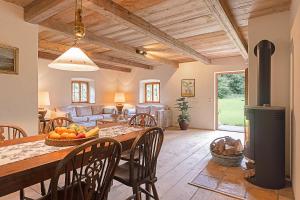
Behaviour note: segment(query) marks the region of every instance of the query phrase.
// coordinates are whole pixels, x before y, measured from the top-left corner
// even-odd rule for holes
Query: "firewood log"
[[[230,137],[228,137],[224,140],[226,140],[225,143],[230,146],[234,146],[234,145],[236,142],[236,140]]]
[[[244,177],[246,178],[250,178],[254,176],[255,176],[255,169],[251,169],[249,170],[245,170]]]
[[[243,146],[240,140],[239,139],[235,141],[233,147],[234,145],[234,147],[238,152],[242,152],[243,150]]]
[[[253,162],[249,161],[245,163],[248,170],[249,169],[254,169],[255,167],[255,163]]]
[[[225,142],[223,139],[221,141],[220,139],[217,143],[216,141],[215,145],[213,149],[213,153],[214,152],[217,154],[222,154],[225,149]]]
[[[236,149],[232,148],[224,150],[222,154],[225,156],[230,156],[238,154],[237,153]]]

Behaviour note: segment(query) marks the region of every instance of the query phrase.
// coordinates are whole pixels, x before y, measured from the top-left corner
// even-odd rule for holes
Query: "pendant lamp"
[[[75,15],[74,37],[75,42],[74,46],[69,49],[47,66],[54,69],[70,71],[95,71],[99,70],[99,67],[83,52],[80,48],[76,47],[77,42],[84,37],[85,33],[85,30],[84,25],[82,22],[82,0],[76,0]],[[79,3],[77,2],[80,1]]]

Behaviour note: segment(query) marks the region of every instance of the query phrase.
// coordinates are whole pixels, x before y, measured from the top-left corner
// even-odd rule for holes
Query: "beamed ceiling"
[[[83,0],[84,11],[83,20],[86,27],[86,37],[78,44],[101,68],[129,72],[134,68],[142,68],[146,70],[150,70],[157,66],[168,67],[178,67],[179,63],[197,60],[209,64],[212,59],[241,55],[246,61],[248,57],[247,48],[248,38],[248,19],[286,10],[290,7],[290,0],[112,0]],[[50,59],[55,58],[73,45],[73,29],[75,0],[5,0],[18,5],[24,7],[24,17],[26,21],[40,25],[39,40],[39,57]],[[146,50],[148,55],[144,56],[136,53],[136,49]]]

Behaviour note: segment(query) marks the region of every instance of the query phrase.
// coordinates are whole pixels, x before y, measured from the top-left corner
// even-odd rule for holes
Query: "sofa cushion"
[[[91,106],[83,106],[81,107],[76,107],[76,113],[78,117],[89,116],[93,115],[92,114],[92,110]]]
[[[72,121],[76,123],[85,122],[89,121],[88,120],[88,117],[84,116],[85,117],[72,117]]]
[[[90,121],[94,121],[99,120],[104,118],[102,114],[101,115],[97,115],[87,116],[89,120]]]
[[[62,112],[66,113],[70,115],[70,117],[74,117],[78,116],[76,114],[76,110],[74,106],[61,106],[63,107],[58,107],[54,110],[57,112]]]
[[[136,109],[134,108],[127,108],[127,114],[129,115],[136,114]]]
[[[104,107],[103,110],[103,114],[115,114],[115,108],[109,107]]]
[[[92,115],[99,115],[103,113],[103,110],[104,106],[102,105],[96,105],[92,106]]]
[[[102,114],[103,118],[105,119],[109,119],[113,118],[112,115],[113,114]]]
[[[151,108],[150,106],[136,106],[136,114],[143,113],[145,113],[150,114]]]

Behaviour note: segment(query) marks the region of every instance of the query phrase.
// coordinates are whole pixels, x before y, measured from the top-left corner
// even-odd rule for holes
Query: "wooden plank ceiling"
[[[150,70],[158,66],[167,67],[165,66],[177,67],[179,63],[197,60],[209,64],[211,59],[241,55],[247,60],[248,24],[248,19],[277,12],[281,12],[289,9],[291,0],[112,0],[83,0],[84,11],[83,18],[87,33],[85,38],[78,45],[89,54],[93,60],[104,65],[106,69],[118,70],[129,73],[131,68],[136,67]],[[39,55],[52,59],[73,45],[72,28],[74,21],[74,14],[75,0],[5,0],[25,8],[25,21],[40,24],[39,43]],[[136,54],[136,49],[146,50],[147,55]]]

